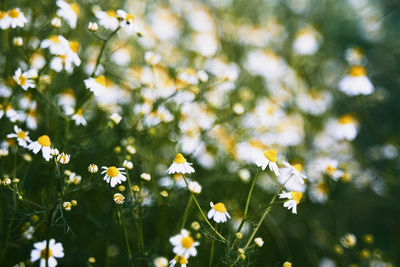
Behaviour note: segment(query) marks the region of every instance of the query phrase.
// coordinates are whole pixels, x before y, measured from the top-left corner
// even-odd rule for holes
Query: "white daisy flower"
[[[98,166],[94,164],[90,164],[88,168],[88,171],[91,173],[97,173],[98,169]]]
[[[187,174],[193,173],[196,171],[189,165],[192,165],[192,163],[188,163],[184,157],[181,153],[178,153],[173,161],[173,162],[167,171],[169,173],[167,174],[172,174],[177,173],[184,174],[189,173]]]
[[[11,20],[9,16],[7,11],[1,11],[0,9],[0,28],[4,30],[4,29],[8,29],[10,25],[10,20]]]
[[[297,163],[292,165],[287,162],[283,162],[283,163],[285,166],[285,168],[282,168],[279,177],[280,182],[289,182],[289,180],[293,180],[292,179],[301,184],[304,184],[304,179],[306,179],[306,177],[302,172],[302,165]]]
[[[335,120],[330,120],[328,123],[326,130],[335,140],[346,140],[351,141],[355,139],[357,135],[358,131],[358,123],[356,119],[352,116],[348,114],[346,114]]]
[[[303,29],[302,29],[297,32],[296,37],[293,44],[293,48],[296,53],[302,55],[311,55],[317,52],[319,46],[317,33],[312,29],[308,27]]]
[[[121,21],[120,23],[121,27],[128,27],[132,26],[135,20],[135,19],[134,15],[128,13],[122,10],[117,10],[117,16]]]
[[[226,206],[222,203],[220,202],[214,205],[213,202],[210,202],[211,209],[210,210],[208,213],[208,217],[209,219],[213,218],[213,219],[216,223],[225,222],[227,221],[227,217],[230,218],[231,218],[228,212],[227,211]]]
[[[119,204],[123,204],[125,199],[125,198],[122,194],[118,193],[114,194],[113,198],[115,203]]]
[[[366,75],[366,71],[364,67],[360,66],[354,66],[350,68],[349,74],[342,79],[339,83],[338,86],[340,90],[348,95],[353,96],[362,94],[363,95],[368,95],[374,92],[374,87],[373,85]]]
[[[46,240],[34,244],[34,249],[31,251],[30,256],[30,260],[31,262],[35,262],[40,259],[40,267],[42,267],[46,266],[46,262],[47,260],[48,264],[49,267],[53,267],[57,266],[57,262],[56,258],[63,258],[64,254],[63,247],[61,243],[56,243],[55,239],[50,239],[49,242],[48,253],[46,250]],[[48,254],[48,259],[46,259],[46,254]]]
[[[81,125],[86,126],[87,124],[87,122],[83,116],[83,109],[80,108],[72,117],[72,121],[73,119],[74,121],[77,126]]]
[[[161,60],[161,55],[158,54],[154,52],[150,51],[146,51],[144,57],[147,64],[152,65],[157,65]]]
[[[114,31],[119,25],[119,21],[117,17],[117,13],[113,10],[109,10],[105,11],[97,11],[96,10],[95,15],[99,20],[99,24],[103,26],[105,28]]]
[[[115,124],[119,124],[122,119],[122,117],[117,113],[113,113],[110,117],[110,118]]]
[[[60,35],[53,35],[46,39],[41,42],[41,48],[46,49],[44,48],[49,48],[51,54],[56,55],[63,55],[65,54],[68,47],[66,45],[68,42],[68,40],[64,37]]]
[[[95,95],[96,96],[100,95],[105,91],[107,90],[107,85],[106,87],[107,80],[105,76],[101,75],[100,76],[94,77],[89,78],[85,80],[84,81],[86,88],[93,92]]]
[[[196,194],[200,194],[202,189],[202,186],[198,183],[194,181],[190,181],[192,182],[189,182],[189,189],[192,193]]]
[[[186,259],[185,257],[181,255],[181,256],[176,255],[169,263],[169,266],[172,267],[173,267],[177,264],[175,263],[179,263],[181,267],[186,267],[188,263],[187,257]]]
[[[31,72],[29,71],[22,73],[22,71],[19,67],[15,72],[13,78],[15,82],[19,85],[25,90],[26,90],[29,88],[34,88],[35,86],[33,80],[29,79],[31,78]]]
[[[25,148],[29,145],[28,144],[32,142],[28,135],[30,133],[19,128],[15,125],[14,128],[14,132],[16,133],[11,133],[7,135],[7,138],[17,138],[18,144],[20,146]]]
[[[60,17],[64,18],[71,28],[75,29],[76,27],[78,17],[80,8],[78,4],[77,3],[73,3],[69,4],[68,2],[61,0],[57,0],[56,4],[59,8],[57,11],[57,15]]]
[[[41,135],[37,140],[37,141],[31,143],[28,147],[29,150],[32,150],[33,153],[36,154],[41,150],[42,150],[42,155],[45,160],[48,161],[52,158],[51,150],[50,145],[51,147],[51,141],[48,135]]]
[[[27,20],[23,12],[18,8],[16,8],[9,11],[8,12],[9,22],[9,26],[11,26],[11,28],[22,27],[23,27],[26,22],[27,24]]]
[[[198,83],[198,77],[195,69],[191,68],[188,68],[183,71],[184,72],[179,73],[177,77],[178,81],[180,81],[189,84],[193,85],[197,85]]]
[[[69,174],[69,182],[70,182],[76,185],[80,184],[82,178],[81,176],[76,174],[76,173],[73,172]]]
[[[140,178],[146,181],[150,181],[151,179],[151,175],[147,173],[142,173],[140,176]]]
[[[63,209],[67,211],[71,211],[72,207],[72,206],[71,202],[63,202]]]
[[[168,267],[168,265],[169,263],[167,258],[163,257],[158,257],[154,259],[153,263],[155,267]]]
[[[111,187],[115,187],[116,184],[120,184],[124,181],[126,181],[125,172],[123,172],[124,168],[117,168],[113,166],[109,167],[103,166],[102,168],[103,170],[101,174],[105,174],[104,179],[107,183],[110,183]]]
[[[63,151],[62,153],[58,155],[57,160],[59,163],[64,164],[68,164],[70,160],[70,156],[69,154],[65,154]]]
[[[346,248],[350,248],[354,247],[357,243],[357,240],[354,234],[348,233],[340,239],[341,244]]]
[[[89,22],[88,26],[88,30],[94,32],[98,30],[98,24],[95,22]]]
[[[169,240],[173,246],[174,246],[173,251],[175,254],[185,256],[183,257],[188,258],[191,256],[195,256],[197,255],[197,251],[195,247],[199,245],[199,242],[195,242],[193,238],[191,237],[189,232],[185,229],[182,229],[180,234],[174,236],[169,239]]]
[[[254,239],[255,244],[259,247],[262,247],[264,243],[263,239],[260,237],[258,237]]]
[[[257,166],[262,168],[262,170],[265,170],[267,166],[268,166],[270,170],[274,172],[276,176],[279,176],[280,175],[280,171],[276,163],[277,161],[277,154],[276,150],[272,149],[270,150],[266,150],[262,156],[260,155],[256,161],[256,164]]]
[[[302,197],[302,193],[300,192],[296,192],[292,191],[288,192],[282,191],[283,192],[279,194],[279,198],[285,198],[289,200],[287,201],[285,201],[283,206],[290,210],[291,208],[293,214],[297,214],[297,204],[299,204]]]

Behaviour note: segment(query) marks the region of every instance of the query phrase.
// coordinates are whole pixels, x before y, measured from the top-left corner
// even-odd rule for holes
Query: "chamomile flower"
[[[113,10],[108,10],[106,11],[97,11],[96,10],[95,15],[99,20],[99,24],[103,26],[106,30],[107,29],[114,31],[119,25],[119,21],[117,17],[117,13]]]
[[[343,247],[344,246],[346,248],[351,248],[355,246],[357,242],[357,240],[354,234],[348,233],[346,235],[342,237],[340,241]]]
[[[319,45],[318,40],[318,36],[316,32],[311,28],[307,27],[302,29],[297,32],[296,37],[293,44],[293,48],[296,53],[302,55],[311,55],[315,53],[318,49]]]
[[[26,22],[27,24],[27,20],[23,12],[18,8],[16,8],[9,11],[8,10],[9,24],[10,28],[23,27]]]
[[[107,90],[107,85],[106,87],[107,80],[105,76],[101,75],[100,76],[94,77],[89,78],[85,80],[84,81],[86,88],[93,92],[96,96],[100,95],[103,92]]]
[[[28,135],[30,133],[26,131],[24,131],[15,125],[14,128],[14,132],[16,133],[11,133],[7,135],[7,138],[17,138],[18,144],[20,146],[25,148],[29,145],[28,144],[32,142]]]
[[[177,263],[179,263],[181,267],[186,267],[188,263],[188,259],[185,257],[181,255],[181,256],[176,255],[169,263],[169,265],[170,267],[174,267]]]
[[[358,123],[356,119],[351,115],[350,114],[346,114],[335,120],[330,120],[328,123],[327,128],[327,132],[336,140],[346,140],[351,141],[355,139],[357,135],[358,131]]]
[[[169,173],[167,174],[172,174],[177,173],[184,174],[189,173],[187,174],[193,173],[196,171],[189,165],[192,165],[192,163],[188,163],[184,157],[181,153],[178,153],[173,161],[173,162],[167,171]]]
[[[51,150],[50,145],[51,147],[51,141],[48,135],[42,135],[36,141],[29,144],[28,149],[32,150],[33,153],[36,154],[41,150],[42,150],[42,155],[45,160],[48,161],[52,158]]]
[[[98,166],[94,164],[90,164],[88,168],[88,171],[91,173],[97,173],[98,169]]]
[[[169,263],[167,258],[163,257],[158,257],[154,259],[153,263],[155,267],[168,267],[168,265]]]
[[[118,193],[114,194],[113,198],[115,203],[119,204],[123,204],[125,199],[125,198],[122,194]]]
[[[230,218],[231,218],[228,212],[227,211],[226,206],[222,203],[220,202],[214,205],[213,202],[210,202],[211,209],[210,210],[208,213],[208,217],[209,219],[213,218],[213,219],[216,223],[225,222],[227,221],[227,217]]]
[[[30,88],[34,88],[35,86],[33,80],[31,80],[31,72],[29,71],[22,73],[22,71],[19,67],[15,72],[13,78],[16,83],[21,86],[24,90],[28,90]]]
[[[30,260],[31,262],[35,262],[40,259],[40,266],[42,267],[46,266],[46,261],[48,262],[48,266],[53,267],[57,266],[57,262],[56,258],[63,258],[64,254],[63,247],[61,243],[56,243],[55,239],[50,239],[49,241],[48,252],[46,250],[46,240],[34,244],[34,249],[31,251],[30,256]],[[48,258],[46,260],[46,254],[48,254]]]
[[[188,187],[191,192],[195,194],[200,194],[202,189],[202,186],[198,183],[194,181],[190,181],[192,182],[189,182],[189,186]]]
[[[122,10],[117,10],[117,16],[121,21],[120,23],[121,27],[128,27],[132,26],[135,20],[135,19],[134,15],[128,13]]]
[[[150,51],[146,51],[144,57],[147,64],[152,65],[157,65],[161,60],[161,55],[158,54],[154,52]]]
[[[124,168],[117,168],[113,166],[109,167],[103,166],[102,168],[103,170],[101,174],[105,174],[104,179],[107,183],[110,183],[111,187],[115,187],[116,184],[120,184],[124,181],[126,181],[125,172],[123,172]]]
[[[254,239],[255,244],[259,247],[262,247],[264,243],[263,239],[260,237],[258,237]]]
[[[2,30],[9,28],[10,24],[10,18],[7,11],[4,11],[0,10],[0,29],[4,29]]]
[[[296,164],[291,165],[291,164],[287,162],[283,162],[283,163],[285,166],[286,167],[282,168],[279,176],[279,180],[281,183],[285,182],[289,182],[289,180],[294,180],[301,184],[304,184],[304,179],[306,179],[306,177],[302,172],[302,165],[298,163]]]
[[[362,94],[363,95],[368,95],[374,92],[374,87],[370,80],[367,77],[365,68],[361,66],[354,66],[349,69],[349,74],[342,79],[339,83],[338,86],[341,91],[348,95],[353,96]]]
[[[267,166],[268,166],[270,170],[274,172],[276,176],[279,176],[280,175],[280,171],[276,163],[277,161],[277,154],[276,150],[272,149],[270,150],[268,150],[264,151],[263,156],[259,155],[261,156],[256,160],[256,164],[257,166],[262,168],[262,170],[265,170]]]
[[[64,164],[68,164],[70,160],[70,156],[69,154],[65,154],[63,151],[62,153],[58,155],[57,160],[59,163]]]
[[[75,124],[75,125],[79,126],[80,125],[86,126],[87,124],[87,122],[83,116],[83,109],[81,108],[72,116],[72,120],[74,120]]]
[[[57,11],[57,15],[60,17],[64,18],[71,28],[75,29],[76,27],[78,17],[80,9],[79,5],[76,3],[69,3],[63,0],[57,0],[56,4],[59,8]]]
[[[302,197],[302,193],[301,192],[297,192],[291,191],[290,192],[282,191],[283,192],[279,194],[279,198],[284,198],[289,200],[285,201],[283,206],[290,210],[291,209],[293,214],[297,214],[297,204],[299,204]]]
[[[80,183],[82,179],[82,177],[81,176],[76,174],[76,173],[73,172],[69,174],[68,181],[76,185],[80,184]]]
[[[189,232],[185,229],[182,229],[180,234],[174,236],[169,239],[170,243],[174,246],[173,251],[175,254],[185,256],[183,257],[188,258],[191,256],[196,256],[197,254],[196,246],[198,246],[199,242],[194,241],[193,237],[191,237]]]
[[[51,54],[56,55],[61,55],[65,54],[66,50],[66,44],[69,41],[62,36],[60,35],[53,35],[46,39],[41,42],[41,48],[46,49],[44,48],[49,48]]]

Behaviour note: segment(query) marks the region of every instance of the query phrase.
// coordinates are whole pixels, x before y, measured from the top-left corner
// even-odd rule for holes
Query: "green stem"
[[[111,38],[118,32],[121,27],[119,25],[103,42],[101,47],[100,52],[97,58],[96,63],[96,64],[93,71],[91,75],[93,77],[95,74],[100,63],[101,58],[104,52],[106,45]]]
[[[213,237],[212,241],[210,254],[209,263],[209,265],[207,266],[211,267],[212,265],[214,255],[215,245],[215,240]]]
[[[259,175],[261,173],[262,169],[260,168],[252,182],[249,193],[247,199],[244,213],[243,218],[236,232],[240,232],[247,218],[248,211],[251,198],[252,194],[254,188]]]
[[[226,238],[221,235],[211,224],[205,215],[198,202],[193,192],[190,191],[189,186],[189,185],[185,176],[185,175],[182,174],[183,177],[187,187],[193,198],[196,204],[196,205],[200,212],[202,216],[206,222],[209,226],[215,233],[223,242],[227,242]]]
[[[185,209],[182,222],[180,229],[184,229],[184,227],[186,223],[190,208],[193,201],[193,197],[191,195],[189,199],[189,200]]]
[[[125,242],[127,249],[129,260],[131,264],[132,267],[134,266],[133,261],[132,253],[131,250],[127,233],[125,221],[123,213],[119,207],[118,211],[118,215],[121,219],[121,223],[123,227],[124,236]]]

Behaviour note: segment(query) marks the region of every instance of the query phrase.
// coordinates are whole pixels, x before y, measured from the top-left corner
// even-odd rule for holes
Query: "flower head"
[[[292,191],[288,192],[282,191],[283,192],[279,194],[279,198],[285,198],[289,200],[284,202],[284,207],[288,208],[289,210],[292,209],[292,213],[295,214],[297,214],[297,204],[299,204],[302,197],[302,193],[300,192],[296,192]]]
[[[59,156],[58,154],[57,160],[59,163],[64,164],[68,164],[70,160],[70,156],[69,154],[65,154],[63,151]]]
[[[231,218],[228,212],[227,211],[226,206],[222,203],[220,202],[214,205],[213,202],[210,202],[211,209],[210,210],[208,213],[208,217],[209,219],[213,218],[215,222],[219,223],[222,222],[222,223],[227,221],[227,217],[230,218]]]
[[[59,8],[57,11],[57,15],[60,17],[64,18],[71,28],[76,28],[77,21],[80,9],[79,5],[76,3],[69,3],[63,0],[57,0],[56,4]]]
[[[97,11],[96,10],[95,15],[99,20],[99,24],[103,26],[105,28],[114,31],[119,25],[119,21],[117,17],[117,13],[113,10],[109,10],[105,11]]]
[[[103,166],[102,169],[103,169],[102,174],[105,174],[104,179],[107,183],[110,183],[111,187],[115,187],[116,184],[120,184],[124,181],[126,181],[125,172],[123,172],[124,168],[117,168],[113,166],[109,167],[107,167]]]
[[[91,173],[97,173],[98,169],[98,166],[94,164],[90,164],[88,168],[88,171]]]
[[[18,8],[16,8],[9,11],[8,12],[8,16],[9,20],[8,23],[11,28],[22,27],[23,27],[26,22],[27,24],[27,20],[23,12]]]
[[[123,204],[125,199],[125,198],[122,194],[118,193],[114,194],[113,198],[115,203],[119,204]]]
[[[188,263],[188,259],[182,255],[177,255],[169,262],[169,266],[172,267],[173,267],[177,264],[175,263],[179,263],[181,267],[186,267]]]
[[[194,240],[190,235],[190,234],[187,230],[183,229],[182,229],[180,234],[174,236],[170,238],[170,243],[174,246],[173,251],[175,254],[185,256],[183,257],[188,258],[191,256],[195,256],[197,255],[197,251],[195,247],[199,245],[199,242],[194,241]]]
[[[30,88],[34,88],[35,86],[33,80],[31,80],[32,73],[29,71],[22,73],[22,71],[19,67],[15,72],[14,76],[13,77],[14,81],[19,85],[25,90],[29,89]]]
[[[34,262],[40,259],[40,266],[45,266],[47,261],[49,267],[53,267],[57,266],[57,262],[56,258],[63,258],[64,254],[63,247],[61,243],[56,243],[55,239],[50,239],[49,242],[48,251],[46,251],[46,240],[34,244],[34,249],[31,251],[30,256],[30,262]],[[48,258],[46,259],[47,254]]]
[[[346,94],[351,96],[358,95],[363,94],[361,95],[366,95],[370,94],[374,92],[374,87],[370,80],[368,79],[365,68],[361,66],[352,66],[349,71],[348,75],[346,76],[340,81],[338,85],[339,89],[340,90]]]
[[[20,146],[25,148],[29,145],[28,144],[32,142],[28,135],[30,133],[26,131],[24,131],[15,125],[14,128],[14,132],[16,133],[11,133],[7,135],[7,138],[17,138],[18,144]]]
[[[268,166],[270,170],[274,172],[276,176],[279,176],[280,175],[280,171],[277,165],[277,154],[276,150],[272,149],[270,150],[265,150],[262,156],[260,155],[256,161],[256,165],[262,168],[262,170],[265,170],[267,166]]]
[[[51,141],[48,135],[42,135],[36,141],[29,144],[28,149],[32,150],[32,152],[36,154],[41,150],[42,150],[42,156],[47,160],[45,161],[49,161],[52,157],[50,145],[51,145]]]
[[[192,165],[192,163],[188,163],[184,157],[181,153],[178,153],[173,161],[172,165],[170,166],[168,170],[168,174],[181,173],[179,174],[193,173],[196,171],[189,165]]]

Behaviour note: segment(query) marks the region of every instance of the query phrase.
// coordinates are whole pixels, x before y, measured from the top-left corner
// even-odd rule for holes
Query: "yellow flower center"
[[[44,250],[41,250],[40,256],[42,259],[46,259],[46,249],[42,249]],[[48,257],[50,258],[52,255],[52,251],[49,247],[48,252]]]
[[[79,111],[76,112],[77,115],[82,116],[83,112],[83,109],[81,108],[77,110]]]
[[[181,164],[186,162],[186,159],[184,157],[181,153],[178,153],[173,161],[173,163],[176,163]]]
[[[188,261],[187,260],[184,256],[180,256],[176,255],[174,258],[175,261],[180,264],[187,264]]]
[[[0,11],[0,19],[3,19],[7,13],[4,11]]]
[[[105,87],[106,85],[106,80],[105,76],[101,75],[93,79],[97,82],[97,83]]]
[[[49,37],[49,40],[53,43],[60,43],[60,40],[58,36],[57,35],[53,35]]]
[[[342,116],[339,119],[339,123],[342,124],[350,124],[355,122],[355,119],[350,115],[347,114]]]
[[[290,194],[291,192],[292,199],[293,199],[295,200],[297,204],[299,204],[302,197],[302,193],[301,192],[297,192],[291,191]]]
[[[264,151],[264,155],[268,160],[272,162],[276,162],[277,160],[277,152],[273,149],[269,150]]]
[[[213,208],[214,210],[222,213],[225,213],[227,210],[224,204],[222,203],[218,203],[214,205]]]
[[[112,166],[108,168],[106,172],[107,175],[112,178],[117,177],[119,173],[119,171],[116,167]]]
[[[188,75],[192,76],[196,75],[196,71],[192,68],[189,68],[186,70]]]
[[[27,136],[25,131],[21,131],[17,133],[17,137],[20,139],[21,139],[25,140],[26,136]]]
[[[116,18],[117,16],[116,12],[113,10],[107,10],[106,13],[109,17],[113,17]]]
[[[350,68],[349,74],[352,76],[358,77],[361,76],[366,76],[366,71],[364,67],[360,66],[354,66]]]
[[[264,144],[260,141],[256,139],[251,139],[249,142],[250,146],[254,147],[255,148],[266,149],[266,145]]]
[[[69,46],[73,52],[77,53],[79,49],[80,44],[78,43],[80,42],[73,41],[69,41]]]
[[[15,18],[19,17],[19,13],[20,14],[18,10],[17,9],[13,9],[8,12],[10,13],[8,13],[11,18]]]
[[[134,15],[130,14],[127,14],[125,19],[128,21],[133,22],[135,19]]]
[[[187,249],[191,248],[194,242],[193,238],[190,236],[186,236],[188,237],[182,237],[181,241],[181,245],[185,248]]]
[[[73,10],[76,15],[78,15],[80,10],[80,8],[78,4],[74,3],[70,4],[71,9]]]
[[[291,165],[299,172],[301,173],[302,171],[302,165],[298,163],[296,164]]]
[[[25,76],[21,75],[20,77],[19,75],[18,81],[19,79],[19,83],[22,87],[23,86],[26,84],[27,80],[27,78]]]
[[[325,183],[319,183],[316,188],[319,192],[326,195],[328,192],[328,188]]]
[[[330,175],[333,175],[336,171],[337,169],[334,167],[329,165],[329,166],[326,167],[325,172]]]
[[[43,146],[48,147],[52,144],[51,143],[49,136],[45,135],[43,135],[39,137],[38,140],[37,140],[39,144]]]

